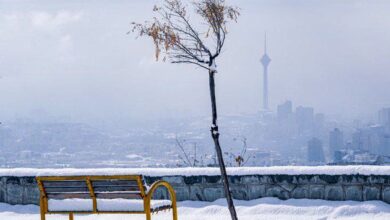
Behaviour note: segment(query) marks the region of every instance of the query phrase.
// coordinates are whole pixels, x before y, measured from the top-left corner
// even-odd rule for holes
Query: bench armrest
[[[168,182],[160,180],[152,184],[148,191],[147,190],[146,198],[147,200],[151,200],[154,193],[157,188],[161,186],[166,188],[167,189],[170,196],[170,198],[172,202],[176,202],[176,197],[175,192],[173,188]]]
[[[163,186],[161,187],[165,187],[168,190],[171,202],[172,202],[172,208],[173,206],[175,210],[176,208],[176,197],[175,192],[173,188],[168,182],[160,180],[152,184],[150,188],[147,192],[145,200],[146,202],[145,206],[148,206],[144,208],[146,209],[150,209],[150,202],[152,199],[154,193],[157,188]]]

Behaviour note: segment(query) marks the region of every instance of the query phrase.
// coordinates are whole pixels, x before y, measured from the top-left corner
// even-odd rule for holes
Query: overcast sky
[[[207,71],[191,66],[180,66],[154,61],[153,45],[150,39],[135,39],[135,35],[126,35],[132,21],[142,21],[152,18],[152,7],[159,1],[145,0],[118,1],[26,0],[0,0],[0,118],[33,117],[37,114],[60,115],[70,116],[74,120],[104,119],[188,117],[208,115],[210,110]],[[242,0],[230,2],[240,7],[242,15],[237,24],[231,24],[227,43],[223,53],[217,62],[219,71],[217,78],[217,96],[220,114],[256,113],[261,108],[262,68],[260,61],[263,51],[264,32],[267,31],[269,56],[272,60],[269,70],[271,108],[275,109],[277,104],[291,98],[295,105],[313,106],[319,112],[347,116],[373,115],[379,108],[390,106],[390,1],[367,0],[345,1],[333,0],[313,1]]]

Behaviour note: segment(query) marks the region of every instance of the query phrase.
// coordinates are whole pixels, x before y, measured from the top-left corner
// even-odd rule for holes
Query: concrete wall
[[[39,190],[36,182],[34,177],[12,177],[8,176],[6,177],[1,177],[0,182],[0,202],[3,202],[11,204],[39,204]]]
[[[357,201],[376,200],[381,200],[390,204],[390,175],[250,175],[246,176],[230,176],[231,186],[234,198],[242,200],[249,200],[264,197],[277,197],[281,199],[298,198],[320,199],[331,200],[353,200]],[[188,200],[213,201],[224,196],[221,180],[219,176],[198,176],[189,177],[181,176],[145,177],[145,181],[149,184],[157,180],[162,179],[171,183],[176,191],[177,197],[179,201]],[[12,204],[38,204],[39,192],[34,177],[17,177],[3,176],[0,182],[0,202],[4,202]],[[157,198],[163,198],[167,196],[166,190],[159,190],[155,193]]]

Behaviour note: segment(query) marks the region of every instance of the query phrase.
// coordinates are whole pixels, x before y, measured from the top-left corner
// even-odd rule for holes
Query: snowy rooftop
[[[87,169],[76,169],[72,168],[56,169],[16,168],[2,168],[0,171],[0,176],[57,176],[62,175],[66,176],[75,175],[136,175],[141,174],[147,176],[198,176],[196,175],[211,176],[220,175],[219,168],[109,168]],[[333,175],[353,174],[370,175],[390,175],[390,166],[309,166],[276,166],[274,167],[252,167],[230,168],[227,169],[229,175],[265,175],[269,174],[294,175],[314,174]]]

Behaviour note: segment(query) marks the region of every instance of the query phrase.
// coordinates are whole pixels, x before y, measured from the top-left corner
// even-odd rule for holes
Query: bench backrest
[[[144,184],[142,176],[137,175],[135,176],[132,175],[128,176],[74,176],[52,177],[37,177],[38,184],[41,192],[46,199],[71,199],[75,198],[84,199],[115,199],[119,198],[124,199],[142,199],[145,195],[146,186]]]

